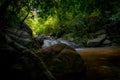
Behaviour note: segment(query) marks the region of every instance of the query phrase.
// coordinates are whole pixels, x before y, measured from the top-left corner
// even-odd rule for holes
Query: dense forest
[[[0,61],[1,65],[0,68],[1,74],[3,74],[0,78],[2,79],[6,79],[8,78],[3,76],[10,76],[9,78],[13,80],[63,80],[67,80],[65,75],[73,75],[74,72],[75,77],[76,76],[81,75],[79,79],[83,76],[86,70],[86,68],[83,60],[79,54],[72,48],[69,46],[64,44],[60,44],[49,47],[45,49],[42,49],[42,45],[44,44],[44,40],[46,36],[50,36],[50,38],[57,39],[61,38],[68,41],[77,43],[78,44],[82,44],[81,47],[112,47],[110,46],[120,47],[120,4],[120,0],[0,0]],[[39,35],[40,36],[44,37],[41,39],[39,39]],[[67,77],[69,79],[73,79],[68,77]],[[74,79],[72,80],[78,80],[76,79],[72,78]],[[98,41],[96,42],[93,41]],[[72,53],[70,54],[67,53]]]
[[[109,40],[118,44],[119,44],[119,31],[120,29],[118,25],[119,25],[120,18],[119,20],[120,12],[120,7],[119,0],[75,0],[72,1],[72,0],[48,0],[32,0],[10,1],[2,0],[0,5],[1,7],[0,6],[1,17],[5,16],[5,18],[7,21],[7,23],[16,24],[20,22],[20,21],[25,23],[32,29],[33,33],[33,35],[48,35],[56,38],[60,38],[60,37],[77,42],[78,43],[83,43],[85,47],[87,43],[87,42],[89,39],[93,39],[100,34],[99,31],[104,31],[107,35]]]

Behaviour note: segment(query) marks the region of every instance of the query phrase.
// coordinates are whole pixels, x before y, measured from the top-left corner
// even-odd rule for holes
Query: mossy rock
[[[55,45],[48,47],[36,53],[38,56],[42,58],[46,65],[49,71],[52,71],[50,72],[54,75],[52,76],[55,76],[57,80],[61,80],[59,79],[63,80],[67,79],[74,80],[75,78],[79,79],[82,78],[82,77],[85,72],[84,69],[85,71],[85,65],[83,60],[80,55],[81,54],[79,54],[72,48],[71,47],[64,44],[55,44]]]

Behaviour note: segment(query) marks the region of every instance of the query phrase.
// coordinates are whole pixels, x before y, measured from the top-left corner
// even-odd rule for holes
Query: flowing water
[[[43,48],[54,45],[55,44],[59,43],[63,43],[69,46],[70,46],[75,49],[80,49],[81,45],[82,44],[77,44],[73,42],[71,42],[61,39],[46,39],[45,38],[44,43],[42,47]]]
[[[120,48],[84,48],[84,50],[77,50],[77,51],[81,56],[85,62],[87,67],[85,79],[83,80],[120,80]]]

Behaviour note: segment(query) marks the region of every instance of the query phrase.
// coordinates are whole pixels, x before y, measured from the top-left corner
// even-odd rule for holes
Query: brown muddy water
[[[80,49],[77,50],[77,51],[81,56],[85,62],[85,63],[87,67],[86,74],[84,78],[82,79],[85,80],[120,80],[120,48],[85,48],[83,49],[78,50]]]

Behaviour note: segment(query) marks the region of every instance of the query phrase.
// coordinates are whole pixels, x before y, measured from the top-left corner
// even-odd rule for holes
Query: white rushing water
[[[80,50],[81,49],[82,51],[82,48],[79,48],[82,46],[79,44],[75,44],[77,43],[67,41],[62,39],[56,39],[58,40],[52,39],[46,39],[45,38],[44,43],[42,47],[43,48],[51,46],[58,43],[62,43],[72,47],[73,48],[77,50],[79,49]]]

